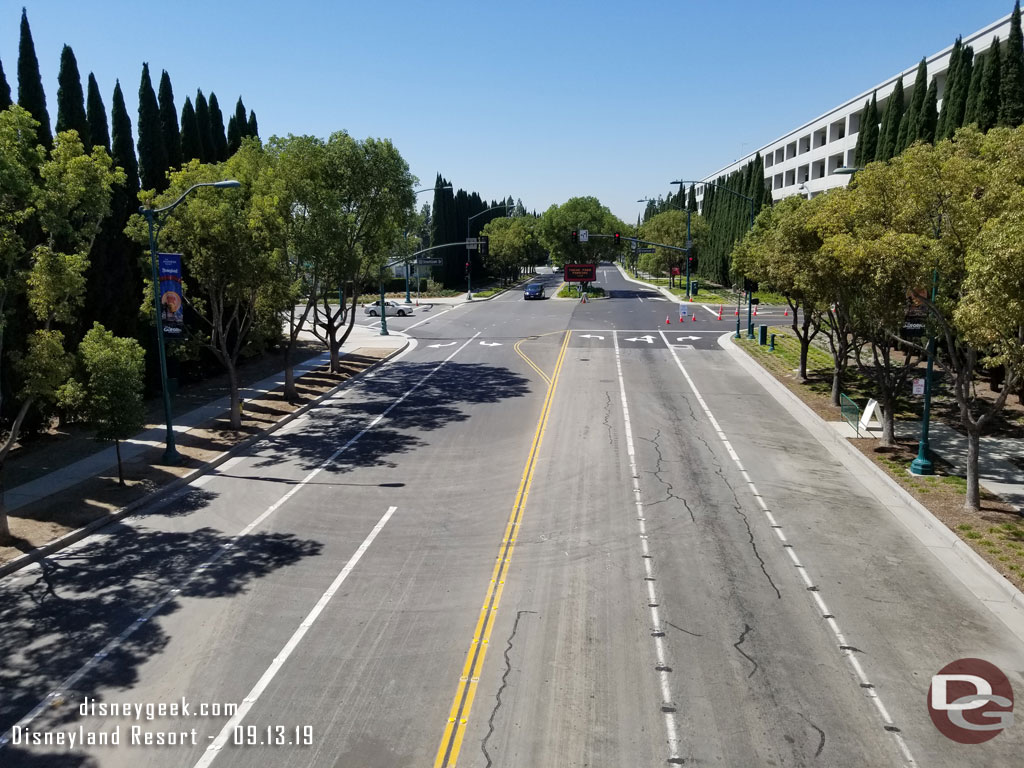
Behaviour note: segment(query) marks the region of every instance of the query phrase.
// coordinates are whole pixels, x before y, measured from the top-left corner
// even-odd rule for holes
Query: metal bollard
[[[772,333],[771,335],[770,333],[770,342],[769,351],[774,351],[775,349],[775,340],[776,334]]]

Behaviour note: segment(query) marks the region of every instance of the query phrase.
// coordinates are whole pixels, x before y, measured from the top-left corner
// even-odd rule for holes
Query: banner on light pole
[[[158,253],[158,267],[161,315],[160,320],[163,325],[163,333],[170,338],[181,338],[184,332],[181,254],[173,253]]]

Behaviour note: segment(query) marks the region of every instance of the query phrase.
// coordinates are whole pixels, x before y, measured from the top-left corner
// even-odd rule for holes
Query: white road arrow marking
[[[503,344],[499,343],[491,343],[483,341],[482,342],[481,340],[480,345],[485,346],[500,346]]]
[[[697,340],[701,337],[695,336],[683,336],[681,337],[677,337],[677,341],[693,340]]]
[[[653,337],[650,335],[644,335],[646,336],[626,338],[627,341],[640,341],[642,340],[648,343],[648,344],[653,343]]]
[[[580,338],[596,338],[600,340],[604,340],[605,337],[600,335],[583,334]]]
[[[443,344],[437,343],[439,344],[435,344],[427,345],[431,348],[441,348],[455,345],[458,343],[453,341],[449,343]]]

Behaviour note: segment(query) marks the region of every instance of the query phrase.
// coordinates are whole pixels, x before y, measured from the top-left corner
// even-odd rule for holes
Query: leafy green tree
[[[183,163],[182,148],[182,140],[171,82],[167,70],[162,70],[158,94],[158,100],[160,120],[160,133],[166,156],[169,169],[179,169]]]
[[[932,143],[935,139],[938,115],[937,106],[937,80],[933,79],[929,85],[919,118],[916,140]]]
[[[130,338],[118,338],[97,322],[86,334],[79,346],[79,353],[88,378],[84,386],[86,418],[96,427],[96,437],[102,441],[114,441],[118,463],[118,479],[121,486],[125,485],[119,441],[132,437],[145,425],[145,410],[143,401],[145,354],[138,342]]]
[[[248,130],[247,113],[243,102],[240,95],[236,103],[234,115],[237,128],[239,132],[239,140],[249,135]]]
[[[229,119],[226,134],[227,146],[229,155],[234,154],[240,146],[243,137],[238,125],[236,116],[232,115]]]
[[[154,189],[160,192],[167,187],[168,160],[161,127],[161,115],[156,95],[151,82],[148,64],[144,62],[139,92],[138,159],[140,181],[143,189]]]
[[[587,243],[571,243],[571,231],[584,229],[593,234],[612,235],[615,231],[626,232],[626,225],[595,197],[574,197],[560,205],[552,205],[541,218],[537,234],[542,245],[550,254],[552,261],[559,265],[578,262],[589,263],[617,258],[619,254],[610,238],[593,238]]]
[[[687,214],[683,210],[669,210],[652,217],[640,227],[640,237],[648,241],[681,248],[686,248]],[[681,277],[686,271],[685,261],[686,256],[685,252],[655,247],[655,253],[642,255],[639,261],[640,269],[655,275],[665,275],[670,273],[672,267],[679,267]],[[696,257],[707,244],[710,232],[706,220],[700,214],[690,214],[690,232],[692,243],[692,252]]]
[[[202,149],[196,116],[190,97],[186,97],[181,116],[181,151],[183,164],[193,160],[201,160]]]
[[[897,80],[893,91],[888,100],[883,121],[875,156],[874,160],[887,160],[894,156],[898,142],[899,133],[904,116],[904,94],[902,74]]]
[[[982,132],[986,132],[997,124],[1000,104],[1001,44],[996,36],[985,58],[985,66],[980,85],[975,117],[979,128]]]
[[[3,69],[2,62],[0,62],[0,111],[7,109],[12,103],[10,87],[8,83]]]
[[[215,163],[215,150],[208,103],[201,90],[197,90],[195,105],[195,114],[201,163]]]
[[[873,93],[867,113],[866,122],[862,122],[861,127],[861,131],[864,135],[863,154],[861,159],[858,159],[858,165],[864,165],[876,156],[879,137],[879,118],[876,93]]]
[[[927,66],[926,59],[922,58],[919,64],[911,96],[910,106],[901,123],[894,155],[901,153],[916,140],[920,129],[919,125],[927,93],[928,85]]]
[[[998,125],[1014,127],[1024,122],[1024,36],[1022,36],[1020,2],[1016,0],[1011,17],[1010,28],[1006,45],[1003,50],[1000,77],[1000,104],[998,116]]]
[[[48,111],[46,105],[46,100],[26,11],[23,7],[20,30],[18,69],[18,104],[29,112],[39,124],[37,129],[39,142],[43,144],[45,148],[49,148],[53,142]]]
[[[228,158],[228,146],[225,134],[225,127],[222,113],[215,93],[211,92],[208,104],[212,137],[213,141],[213,150],[214,156],[217,162],[222,162]]]
[[[111,149],[111,142],[107,117],[104,105],[95,76],[91,72],[88,79],[87,96],[87,120],[89,127],[90,144],[102,146],[110,153]]]
[[[58,133],[68,130],[76,130],[84,146],[91,147],[91,141],[80,74],[75,56],[70,46],[64,45],[62,50],[58,77],[57,110],[56,129]]]
[[[132,125],[126,109],[122,91],[118,80],[116,81],[113,95],[112,108],[112,132],[111,137],[113,162],[125,173],[124,188],[128,206],[137,205],[136,197],[140,188],[140,182],[138,164],[133,143]]]
[[[537,238],[537,219],[528,215],[492,219],[484,228],[483,234],[489,237],[489,253],[486,266],[491,273],[500,275],[505,281],[515,281],[523,271],[540,263],[545,259],[546,253]]]
[[[734,269],[739,273],[784,295],[791,311],[791,327],[801,346],[799,372],[802,379],[807,380],[807,362],[810,345],[822,327],[822,313],[828,309],[817,293],[818,283],[811,268],[823,242],[817,228],[813,225],[815,213],[824,203],[824,195],[809,200],[801,196],[791,196],[761,211],[749,236],[738,244],[733,254]]]
[[[70,355],[66,352],[64,334],[54,326],[73,322],[85,288],[84,272],[92,242],[108,209],[111,186],[123,182],[123,173],[113,166],[103,147],[96,147],[87,155],[75,131],[59,133],[48,158],[35,143],[36,121],[24,108],[12,107],[0,114],[0,251],[4,276],[0,293],[0,400],[17,404],[16,413],[0,444],[0,466],[17,440],[25,418],[34,404],[56,401],[59,388],[70,373]],[[35,328],[29,335],[24,353],[13,357],[4,346],[5,321],[23,290]],[[26,242],[23,238],[24,224],[31,220],[42,235],[41,243]],[[8,364],[12,362],[23,385],[12,393]],[[0,505],[0,539],[9,535],[5,512]]]

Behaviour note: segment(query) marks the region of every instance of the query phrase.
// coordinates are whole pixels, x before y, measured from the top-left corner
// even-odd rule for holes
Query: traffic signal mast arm
[[[689,250],[685,247],[674,246],[640,239],[633,237],[621,238],[621,240],[640,245],[660,247],[670,250],[685,252]],[[614,235],[609,235],[590,233],[589,238],[603,238],[614,239]]]

